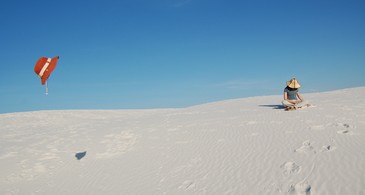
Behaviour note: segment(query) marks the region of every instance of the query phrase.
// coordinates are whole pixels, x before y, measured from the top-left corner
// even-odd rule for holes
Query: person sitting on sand
[[[300,85],[298,81],[294,78],[289,81],[286,82],[287,86],[284,90],[284,99],[282,102],[283,106],[288,110],[294,110],[298,108],[300,108],[306,104],[304,100],[304,99],[299,92]]]

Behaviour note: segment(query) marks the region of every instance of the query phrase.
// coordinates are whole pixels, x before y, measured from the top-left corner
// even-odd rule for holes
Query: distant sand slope
[[[322,93],[302,94],[315,106],[291,112],[284,112],[280,105],[282,96],[266,96],[222,101],[182,109],[95,111],[46,111],[4,114],[0,114],[0,194],[179,194],[276,194],[303,195],[365,194],[365,87],[361,87]]]

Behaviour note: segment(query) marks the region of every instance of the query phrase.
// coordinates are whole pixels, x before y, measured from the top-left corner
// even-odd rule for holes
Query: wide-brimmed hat
[[[301,84],[300,86],[299,82],[294,78],[292,79],[291,80],[286,82],[287,86],[294,89],[296,88],[300,88]]]

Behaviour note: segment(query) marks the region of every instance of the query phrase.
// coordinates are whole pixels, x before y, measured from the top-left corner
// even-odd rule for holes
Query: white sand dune
[[[303,94],[315,107],[285,112],[279,107],[282,96],[268,96],[229,100],[180,109],[93,111],[46,111],[0,114],[0,194],[182,194],[238,194],[259,195],[263,194],[316,195],[354,195],[365,194],[365,87],[361,87],[321,93]]]

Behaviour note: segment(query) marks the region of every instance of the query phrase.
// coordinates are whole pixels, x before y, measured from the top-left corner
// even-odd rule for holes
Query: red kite
[[[55,56],[57,57],[51,58],[41,57],[37,62],[34,68],[35,73],[41,78],[42,85],[47,84],[47,81],[50,75],[55,68],[58,60],[59,58],[59,56]],[[46,88],[46,94],[48,94],[48,85]]]

